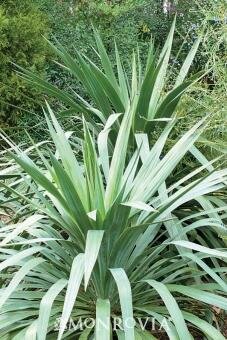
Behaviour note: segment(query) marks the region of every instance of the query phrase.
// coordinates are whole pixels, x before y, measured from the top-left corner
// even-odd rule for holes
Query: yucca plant
[[[96,54],[100,57],[101,68],[86,56],[81,54],[79,51],[75,51],[76,57],[72,57],[62,45],[57,40],[55,44],[49,42],[53,50],[59,58],[62,64],[58,63],[63,69],[67,71],[79,81],[86,93],[86,100],[74,91],[68,92],[59,89],[30,71],[20,68],[19,74],[34,86],[34,85],[46,94],[53,97],[63,104],[61,115],[75,115],[81,118],[83,114],[87,121],[91,123],[96,132],[100,132],[102,126],[107,120],[112,113],[121,113],[127,111],[131,105],[134,97],[138,97],[136,104],[135,113],[132,126],[134,132],[138,131],[151,130],[154,120],[166,120],[172,115],[182,95],[188,88],[191,85],[201,77],[201,73],[195,75],[189,79],[185,80],[195,55],[200,43],[201,38],[198,38],[193,45],[178,74],[175,81],[169,90],[167,85],[168,67],[170,59],[175,26],[175,19],[159,57],[158,50],[155,50],[153,40],[151,42],[146,61],[145,69],[141,61],[139,48],[133,53],[131,67],[130,71],[126,72],[122,63],[116,42],[115,46],[116,61],[113,63],[109,57],[98,32],[94,28],[94,36],[97,46]]]
[[[170,339],[192,339],[195,328],[208,339],[225,339],[208,315],[214,306],[222,310],[227,310],[227,286],[225,277],[227,253],[225,249],[226,228],[224,222],[227,216],[226,205],[221,193],[226,188],[227,170],[215,170],[215,161],[209,162],[200,154],[203,164],[191,172],[184,174],[174,182],[168,180],[174,169],[188,151],[193,149],[193,145],[207,124],[207,118],[199,122],[181,137],[167,152],[163,150],[176,119],[172,118],[166,125],[156,142],[151,146],[149,135],[142,133],[135,134],[136,146],[132,152],[129,138],[131,133],[139,98],[135,96],[120,122],[118,113],[110,115],[103,129],[97,136],[92,136],[84,119],[83,123],[84,141],[75,140],[71,133],[64,133],[49,106],[46,118],[52,141],[40,146],[34,145],[30,150],[22,151],[2,134],[2,138],[11,145],[10,157],[15,161],[14,169],[4,170],[3,176],[15,175],[18,179],[9,178],[2,182],[2,204],[6,194],[26,207],[19,222],[1,226],[0,232],[0,277],[2,284],[0,292],[0,335],[2,340],[9,339],[94,339],[98,340],[119,339],[157,339],[150,329],[152,319],[158,330],[161,326]],[[118,130],[115,143],[107,143],[112,129]],[[17,189],[20,183],[24,188]]]

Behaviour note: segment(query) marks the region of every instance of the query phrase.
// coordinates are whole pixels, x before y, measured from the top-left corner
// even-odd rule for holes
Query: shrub
[[[34,89],[30,87],[20,78],[16,74],[12,63],[15,63],[42,74],[44,73],[46,60],[49,53],[45,42],[42,36],[47,34],[48,28],[44,15],[35,8],[30,1],[9,1],[3,0],[0,5],[0,30],[1,34],[0,49],[0,94],[1,98],[0,109],[0,123],[5,125],[8,124],[15,124],[18,116],[22,110],[26,110],[30,112],[34,111],[42,100],[37,100],[37,93]]]
[[[205,42],[209,41],[212,33],[214,41],[218,42],[213,47],[213,51],[205,49],[202,53],[200,45],[198,49],[198,39],[195,40],[195,31],[193,38],[194,42],[191,48],[191,55],[190,66],[188,63],[187,71],[198,69],[198,59],[195,58],[200,48],[199,55],[206,55],[207,65],[204,65],[206,71],[210,70],[211,62],[215,60],[212,65],[212,71],[216,78],[215,84],[210,88],[209,82],[213,82],[211,71],[205,75],[200,83],[192,87],[189,83],[192,95],[188,91],[188,95],[179,107],[178,115],[185,118],[183,121],[186,129],[190,128],[197,119],[202,117],[208,112],[212,114],[213,118],[203,137],[199,141],[204,147],[207,157],[212,158],[212,153],[219,151],[224,152],[226,148],[225,134],[226,128],[226,124],[224,104],[225,100],[225,89],[223,76],[225,67],[223,58],[219,51],[224,38],[223,29],[222,24],[215,33],[212,27],[207,26],[206,35],[201,34],[201,43],[204,47]],[[64,62],[67,68],[63,68],[63,82],[68,79],[67,70],[70,80],[66,89],[70,95],[67,99],[66,93],[61,93],[55,88],[47,90],[49,85],[42,80],[33,79],[37,86],[46,93],[53,95],[59,100],[65,104],[64,113],[66,113],[66,109],[72,108],[67,113],[83,112],[85,114],[91,110],[89,106],[91,102],[95,109],[100,109],[97,99],[92,94],[87,85],[76,70],[77,65],[73,70],[72,63],[66,61],[66,53],[70,59],[71,55],[63,48],[61,43],[53,43],[58,47],[54,49],[57,53],[60,62]],[[175,80],[180,71],[181,64],[179,59],[176,68],[172,58],[174,54],[173,49],[169,55],[169,70],[167,74],[163,91],[167,91],[172,88],[173,90]],[[130,63],[128,59],[126,63],[125,58],[129,59],[128,55],[130,48],[121,55],[122,47],[120,42],[120,49],[118,46],[117,53],[119,54],[122,66],[129,80],[132,75],[132,67],[130,68]],[[110,47],[112,45],[108,42],[106,50],[114,74],[117,74],[117,67],[116,50],[114,50],[115,58]],[[144,46],[140,45],[140,68],[144,73],[145,63],[145,53]],[[82,64],[81,57],[83,60],[83,52],[86,52],[85,44],[81,52],[75,50],[73,54],[79,62],[78,65]],[[84,108],[84,103],[79,106],[77,105],[80,100],[76,101],[75,92],[84,98],[89,103],[85,111]],[[185,82],[179,89],[185,86],[185,88],[170,105],[178,103],[181,96],[189,87]],[[92,62],[102,70],[103,64],[100,68],[100,61],[95,53],[93,52]],[[110,113],[113,105],[115,112],[119,112],[120,107],[111,102],[109,108]],[[144,79],[152,76],[151,69],[143,75]],[[58,83],[51,81],[57,85],[59,89],[64,88],[58,76]],[[186,59],[185,51],[187,44],[183,44],[184,56],[187,64],[189,59]],[[179,123],[176,136],[183,130]],[[32,79],[32,75],[27,73],[26,77],[30,82]],[[91,74],[93,81],[99,82],[101,79],[95,79],[94,74]],[[85,60],[88,69],[92,69],[93,67]],[[124,90],[122,88],[116,92],[123,94]],[[90,58],[90,52],[88,52],[85,59]],[[152,90],[147,98],[151,99]],[[193,57],[197,60],[191,64]],[[191,114],[187,115],[189,106]],[[95,94],[97,89],[95,84],[94,89]],[[168,95],[171,101],[171,91]],[[107,90],[104,85],[103,93]],[[147,49],[150,43],[146,42]],[[139,85],[138,89],[139,93],[141,88]],[[147,112],[142,113],[146,116]],[[59,66],[57,71],[60,72]],[[106,36],[104,33],[104,41]],[[99,102],[103,102],[100,98]],[[169,113],[172,111],[170,107]],[[105,76],[108,76],[105,71]],[[59,99],[58,95],[62,96]],[[120,98],[120,101],[125,99]],[[197,63],[196,67],[193,66]],[[213,139],[216,141],[214,144]]]
[[[220,191],[216,196],[215,191],[224,190],[227,177],[227,170],[214,170],[211,162],[204,161],[203,165],[191,172],[186,171],[177,179],[170,176],[178,163],[191,148],[204,128],[205,121],[201,121],[178,140],[166,153],[163,149],[174,122],[169,122],[154,145],[150,145],[148,135],[143,133],[135,136],[137,143],[133,150],[130,139],[134,110],[124,113],[115,142],[107,136],[119,117],[113,114],[97,138],[98,150],[84,120],[84,141],[77,146],[78,141],[63,131],[49,107],[51,122],[47,116],[47,122],[54,146],[37,148],[39,160],[33,162],[32,150],[21,151],[12,145],[16,180],[12,182],[14,173],[9,169],[12,178],[9,185],[5,184],[9,199],[10,191],[23,215],[30,215],[18,223],[3,227],[1,231],[1,279],[4,283],[0,293],[1,318],[0,331],[1,338],[24,339],[32,335],[41,339],[69,339],[79,336],[87,338],[95,333],[96,339],[111,339],[114,334],[119,338],[133,340],[139,338],[154,339],[150,332],[141,329],[139,318],[145,323],[147,317],[153,317],[157,325],[162,325],[169,338],[190,339],[193,328],[211,339],[225,339],[212,323],[213,318],[207,319],[208,304],[227,311],[226,284],[221,273],[226,271],[226,253],[223,249],[226,230],[223,226],[226,207]],[[123,319],[123,328],[115,331],[113,321],[117,317]],[[24,181],[23,190],[13,189],[18,183],[18,176]],[[79,329],[66,328],[70,318]],[[79,162],[75,154],[82,151],[83,155]],[[91,318],[96,319],[96,328],[92,322]],[[83,322],[90,326],[83,328]],[[136,324],[131,323],[134,317]]]
[[[21,76],[46,94],[52,96],[62,103],[63,105],[61,114],[77,114],[80,118],[82,113],[89,120],[98,131],[100,126],[94,123],[96,119],[98,123],[105,123],[113,111],[117,113],[125,112],[132,104],[134,96],[138,97],[135,119],[133,126],[134,131],[146,130],[154,123],[154,119],[163,120],[168,120],[177,106],[182,95],[201,75],[194,75],[190,80],[184,81],[199,45],[200,39],[196,41],[184,62],[174,83],[169,90],[166,82],[167,76],[167,71],[170,57],[175,25],[174,19],[170,32],[158,59],[152,41],[148,53],[146,67],[143,67],[140,57],[140,50],[133,54],[129,75],[124,71],[124,67],[120,57],[117,45],[115,45],[115,63],[111,62],[103,43],[97,31],[94,32],[99,57],[101,61],[101,68],[87,57],[78,52],[76,54],[76,58],[71,56],[60,43],[56,43],[56,46],[50,43],[52,48],[60,59],[61,67],[72,75],[83,87],[86,96],[83,98],[73,90],[67,92],[46,81],[31,71],[21,68]]]
[[[10,145],[11,151],[8,157],[4,152],[6,166],[0,173],[0,178],[4,180],[0,194],[2,208],[10,206],[12,211],[8,225],[2,224],[0,236],[0,278],[2,282],[0,293],[1,322],[0,327],[1,338],[24,339],[32,336],[39,339],[71,339],[76,337],[108,340],[112,338],[131,340],[140,338],[153,339],[149,329],[143,330],[139,321],[146,323],[147,317],[153,317],[159,328],[161,324],[170,339],[190,339],[195,329],[199,336],[214,339],[225,339],[213,321],[213,307],[227,311],[227,287],[224,274],[226,270],[226,197],[227,169],[216,168],[217,159],[209,162],[203,154],[194,145],[205,129],[209,118],[205,117],[170,145],[167,140],[176,122],[175,111],[180,96],[193,81],[184,81],[194,53],[198,44],[195,45],[181,71],[174,88],[166,94],[163,86],[171,48],[174,28],[174,23],[157,64],[151,47],[148,57],[145,78],[141,77],[139,60],[133,59],[132,80],[129,87],[117,53],[118,77],[116,77],[97,31],[95,35],[104,71],[99,70],[93,63],[77,52],[77,61],[70,57],[59,44],[57,51],[69,69],[80,79],[94,102],[94,107],[81,98],[76,102],[74,97],[55,88],[27,70],[25,76],[54,95],[73,110],[83,112],[81,138],[70,131],[63,131],[48,104],[46,115],[50,138],[23,151],[2,134],[2,139]],[[200,164],[192,169],[186,168],[180,172],[175,170],[187,153],[193,154]],[[114,329],[115,317],[122,318],[123,329]],[[159,134],[153,142],[155,124],[163,124]],[[71,316],[78,329],[66,329]],[[83,329],[83,322],[90,320],[89,327]],[[97,319],[95,326],[91,318]]]
[[[208,111],[212,113],[214,117],[200,142],[208,158],[212,157],[218,150],[222,152],[226,149],[226,133],[225,90],[225,63],[223,50],[225,35],[225,1],[216,2],[210,1],[169,1],[173,3],[172,10],[165,14],[163,10],[163,1],[102,1],[50,1],[43,0],[38,2],[39,7],[48,17],[53,34],[62,45],[66,47],[68,52],[73,56],[78,52],[87,56],[100,68],[100,60],[94,52],[91,47],[95,47],[95,42],[91,22],[97,27],[101,34],[115,73],[116,71],[116,62],[113,38],[116,39],[121,60],[127,75],[131,77],[130,63],[132,51],[138,44],[140,51],[141,67],[145,67],[147,50],[150,44],[151,35],[153,35],[156,49],[162,45],[171,25],[174,16],[177,11],[176,31],[170,56],[169,85],[173,85],[174,79],[187,55],[199,35],[203,36],[200,46],[190,69],[191,73],[212,68],[200,84],[201,86],[196,85],[195,91],[192,90],[192,99],[189,95],[179,108],[178,114],[184,117],[184,125],[188,130],[198,118],[203,117]],[[72,89],[84,98],[89,101],[91,94],[87,95],[80,83],[70,72],[64,71],[57,65],[48,65],[47,78],[51,83],[68,92]],[[183,131],[179,123],[179,128],[176,135]],[[189,106],[191,114],[187,114]],[[71,123],[75,126],[75,120]]]

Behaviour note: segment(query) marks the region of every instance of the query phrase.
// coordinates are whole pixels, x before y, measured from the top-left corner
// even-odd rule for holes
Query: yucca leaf
[[[86,290],[92,271],[98,256],[104,232],[103,230],[89,230],[87,234],[86,242],[85,255],[85,271],[84,275],[85,281],[85,290]]]
[[[64,289],[67,284],[67,280],[63,279],[61,279],[51,286],[51,287],[43,297],[40,304],[39,316],[38,320],[37,329],[38,329],[37,338],[39,340],[45,340],[47,335],[48,329],[49,320],[51,312],[51,309],[55,299],[62,290],[63,289]]]
[[[142,163],[144,163],[149,154],[150,149],[149,144],[148,135],[143,133],[137,133],[139,134],[135,134],[135,137],[140,156]]]
[[[149,103],[153,94],[155,84],[159,75],[160,70],[162,66],[163,60],[160,61],[156,67],[156,63],[155,56],[154,56],[150,65],[146,72],[144,79],[142,83],[140,93],[136,110],[136,117],[137,121],[140,117],[146,118],[145,119],[149,119],[148,114],[149,107]],[[136,128],[136,130],[144,130],[144,126],[146,122],[145,120],[143,122],[137,123]]]
[[[149,309],[149,306],[144,306],[146,307],[137,307],[135,308],[149,315],[150,315],[155,318],[160,325],[166,332],[170,340],[179,340],[179,337],[176,328],[172,323],[172,322],[167,319],[166,317],[159,314],[152,309],[153,308]]]
[[[96,303],[96,338],[97,340],[100,339],[110,340],[111,338],[110,313],[110,301],[108,300],[98,299]]]
[[[89,107],[87,107],[81,102],[78,103],[73,96],[66,92],[57,88],[57,87],[42,79],[42,78],[28,70],[25,69],[19,66],[16,66],[22,71],[17,73],[27,82],[32,84],[36,86],[38,89],[47,94],[54,97],[66,105],[71,107],[74,111],[74,112],[79,113],[83,112],[86,117],[89,118],[89,114],[91,113],[89,109]]]
[[[102,175],[100,170],[98,162],[98,158],[93,140],[91,136],[86,123],[84,121],[84,141],[83,152],[85,169],[87,184],[87,190],[89,194],[89,210],[94,211],[92,210],[97,210],[103,217],[105,213],[104,198],[104,188],[102,179]]]
[[[28,328],[25,334],[24,340],[36,340],[37,328],[37,323],[36,321],[32,323]]]
[[[100,36],[98,32],[94,28],[94,34],[98,50],[101,62],[106,75],[114,87],[117,92],[118,88],[118,85],[113,69],[111,62],[108,56],[105,48],[102,41]]]
[[[4,290],[4,295],[1,294],[0,299],[0,308],[2,308],[2,307],[9,298],[12,293],[16,290],[20,283],[24,278],[31,270],[45,261],[44,259],[40,258],[34,258],[36,259],[32,259],[25,263],[19,270],[12,279],[9,284]]]
[[[119,340],[125,340],[125,338],[124,331],[118,330],[116,330],[117,338]]]
[[[115,52],[117,65],[118,77],[120,89],[121,97],[125,107],[127,107],[129,100],[128,85],[127,87],[126,75],[122,65],[121,60],[117,46],[116,41],[115,43]]]
[[[156,78],[156,79],[149,104],[148,115],[148,119],[152,119],[155,118],[155,113],[158,102],[160,98],[160,96],[164,86],[164,82],[166,75],[169,60],[170,56],[173,38],[176,20],[176,16],[173,22],[168,36],[159,58],[159,64],[161,61],[161,64],[160,69]]]
[[[44,247],[38,246],[32,246],[34,247],[30,248],[17,252],[13,255],[8,258],[4,261],[0,263],[0,272],[6,268],[9,267],[16,265],[20,265],[23,260],[28,257],[36,253],[38,253],[43,251]]]
[[[191,339],[191,336],[186,325],[184,318],[180,309],[176,301],[171,294],[166,286],[160,282],[158,282],[154,280],[146,280],[146,282],[156,290],[161,297],[166,306],[175,326],[178,333],[180,339]]]
[[[134,109],[130,107],[125,114],[122,121],[117,138],[112,159],[109,174],[109,178],[106,189],[106,193],[105,197],[106,207],[108,209],[114,201],[118,194],[121,184],[125,163],[126,158],[127,148],[130,132],[132,122],[134,114]]]
[[[151,332],[141,330],[137,330],[136,328],[135,333],[135,340],[156,340],[158,339],[149,333]]]
[[[153,207],[143,202],[137,201],[131,201],[127,202],[124,202],[120,204],[131,207],[135,209],[141,210],[149,212],[153,212],[156,211]]]
[[[192,286],[187,286],[171,284],[166,284],[167,288],[172,292],[176,292],[189,297],[205,303],[210,304],[214,306],[216,306],[224,310],[227,310],[227,298],[221,296],[216,294],[211,293],[207,291],[196,288]]]
[[[22,222],[12,226],[10,229],[14,229],[11,232],[6,234],[6,236],[0,243],[0,247],[4,246],[11,241],[18,235],[27,229],[36,225],[38,224],[35,224],[46,216],[42,215],[32,215],[34,216],[29,216],[27,219]],[[2,227],[1,230],[2,233],[4,231]],[[9,230],[9,227],[8,228]]]
[[[37,311],[20,311],[16,310],[16,311],[10,313],[6,313],[0,316],[0,330],[1,332],[4,336],[5,331],[4,334],[2,331],[4,328],[9,335],[10,333],[11,332],[9,331],[14,330],[16,322],[20,322],[22,326],[24,322],[25,321],[21,321],[27,318],[34,317],[37,313]],[[9,316],[11,317],[9,321]],[[28,324],[26,323],[25,323],[26,325]]]
[[[189,52],[181,68],[176,80],[174,87],[178,87],[184,80],[187,75],[191,65],[197,52],[199,46],[201,41],[201,37],[197,38],[199,39],[196,39]]]
[[[68,282],[67,289],[64,302],[63,309],[60,322],[58,337],[58,340],[62,339],[63,334],[65,329],[65,327],[69,319],[74,306],[79,289],[83,278],[84,272],[84,254],[78,254],[73,261],[71,269],[70,276]]]
[[[138,80],[137,76],[138,78],[137,71],[137,64],[135,52],[133,52],[132,63],[132,72],[131,89],[131,98],[134,98],[136,96],[138,89]]]
[[[171,242],[171,243],[185,248],[194,250],[207,254],[214,256],[214,257],[227,258],[227,252],[215,249],[211,249],[200,245],[192,242],[181,240],[183,241],[175,241]]]
[[[110,159],[109,152],[108,147],[109,147],[108,143],[108,139],[109,133],[111,130],[111,128],[121,114],[111,114],[107,120],[107,121],[103,130],[99,133],[97,141],[99,153],[99,157],[102,167],[106,181],[108,180],[109,172],[109,157]]]
[[[194,145],[193,145],[190,150],[189,150],[192,155],[204,166],[206,167],[208,171],[213,171],[214,169],[213,165],[212,167],[212,162],[209,162],[199,149]]]
[[[79,53],[77,53],[78,62],[79,62],[84,74],[84,77],[87,81],[87,86],[89,94],[91,95],[95,102],[99,110],[101,111],[105,118],[107,118],[112,112],[110,104],[105,94],[105,92],[100,84],[93,75],[90,68]]]
[[[146,157],[140,157],[143,158],[143,166],[141,166],[136,174],[135,180],[132,184],[136,186],[137,184],[138,186],[140,182],[141,184],[141,178],[147,178],[151,169],[156,167],[159,161],[160,156],[162,152],[167,139],[169,134],[171,131],[174,125],[174,120],[170,122],[169,122],[158,139],[149,153]],[[140,143],[140,151],[142,147]]]
[[[66,203],[67,201],[67,210],[69,213],[77,223],[77,227],[82,237],[87,229],[88,230],[91,226],[91,224],[83,205],[72,182],[67,174],[64,170],[61,165],[51,153],[50,154],[50,158],[61,190],[62,190],[62,194],[64,197]]]
[[[227,293],[227,285],[212,269],[204,262],[195,255],[191,253],[185,253],[184,256],[189,258],[195,263],[199,266],[205,271],[207,272],[209,276],[213,278],[213,280],[217,282],[223,290],[223,291]]]
[[[62,196],[50,180],[43,174],[42,170],[38,168],[32,160],[24,154],[22,153],[21,153],[17,155],[13,154],[12,153],[12,158],[14,158],[17,163],[27,172],[30,176],[50,194],[54,196],[61,204],[67,211],[67,206],[66,202]]]
[[[63,165],[69,176],[72,181],[78,189],[77,190],[79,196],[82,201],[86,205],[85,185],[85,181],[82,170],[78,162],[66,137],[64,132],[61,127],[49,105],[47,103],[48,110],[52,120],[55,129],[56,131],[56,135],[54,132],[48,118],[46,117],[50,132],[52,136],[54,142],[61,158]]]
[[[119,295],[122,314],[124,330],[125,338],[125,340],[135,340],[134,325],[133,311],[132,302],[132,296],[130,283],[125,272],[122,268],[114,268],[110,269],[118,288],[118,291]]]
[[[162,159],[162,160],[158,162],[158,165],[154,167],[150,161],[150,157],[148,157],[146,162],[143,164],[134,181],[134,187],[131,193],[131,197],[130,197],[132,201],[147,201],[155,193],[158,188],[164,181],[176,165],[194,143],[201,133],[205,126],[204,119],[199,122],[191,129],[185,134],[179,140]],[[153,151],[151,148],[150,154],[153,156]]]
[[[202,72],[195,75],[190,79],[189,80],[182,83],[169,92],[165,97],[157,108],[156,110],[155,117],[160,118],[166,118],[171,117],[171,116],[175,110],[178,103],[184,93],[189,87],[200,79],[205,74]]]
[[[90,334],[92,331],[92,327],[91,327],[89,328],[88,328],[83,331],[82,332],[78,339],[79,340],[89,340],[90,336]]]
[[[120,96],[120,91],[116,91],[116,90],[110,81],[107,77],[91,60],[85,56],[84,57],[88,61],[90,65],[91,71],[94,77],[95,74],[97,80],[100,84],[102,86],[103,90],[108,97],[112,104],[116,112],[123,112],[125,111],[125,107]]]
[[[103,118],[110,108],[108,102],[104,97],[105,96],[100,96],[100,90],[103,95],[103,91],[96,79],[92,75],[89,67],[78,51],[77,54],[77,62],[75,61],[58,41],[56,41],[58,48],[56,47],[50,42],[49,43],[53,49],[60,57],[64,62],[70,72],[80,80],[87,91],[95,101],[99,108],[102,108],[104,111],[98,115],[103,122],[102,114]],[[100,99],[103,98],[103,101]]]
[[[205,334],[212,339],[223,340],[226,338],[221,334],[221,332],[211,325],[211,324],[204,320],[191,313],[183,311],[183,315],[185,319],[194,325],[199,329]]]

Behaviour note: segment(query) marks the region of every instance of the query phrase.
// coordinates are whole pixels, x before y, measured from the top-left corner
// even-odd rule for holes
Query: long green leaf
[[[194,43],[191,48],[182,66],[175,83],[175,87],[179,86],[184,80],[187,75],[191,65],[197,52],[199,46],[201,41],[201,37],[199,37]]]
[[[151,286],[158,292],[166,306],[172,319],[178,333],[180,339],[191,339],[191,336],[186,325],[184,318],[180,309],[176,301],[171,294],[166,286],[163,284],[154,280],[146,280],[147,283]]]
[[[84,275],[85,281],[85,290],[86,290],[92,271],[98,256],[101,244],[103,238],[104,232],[103,230],[89,230],[87,234],[86,242],[85,255],[85,271]]]
[[[96,340],[102,339],[109,340],[111,339],[110,318],[110,301],[108,300],[98,299],[96,303]]]
[[[66,326],[69,319],[74,306],[79,289],[83,278],[84,272],[84,254],[81,254],[77,255],[72,264],[70,275],[69,279],[65,298],[64,303],[63,310],[60,322],[58,337],[58,340],[62,339],[63,334]]]
[[[4,295],[3,293],[0,297],[0,310],[2,307],[9,298],[12,293],[16,290],[20,283],[24,278],[31,270],[39,265],[45,261],[44,259],[40,258],[36,258],[30,260],[23,265],[19,271],[18,271],[10,282],[8,286],[4,289]]]
[[[195,299],[211,305],[216,306],[224,310],[227,310],[227,298],[223,297],[222,296],[198,289],[193,287],[180,285],[170,284],[166,285],[170,291],[180,293],[193,299]]]
[[[119,298],[120,296],[120,302],[122,314],[124,328],[125,340],[135,340],[134,325],[133,311],[132,300],[132,295],[130,283],[127,276],[125,272],[122,268],[112,268],[110,270],[113,276],[118,288]]]
[[[63,279],[60,279],[49,289],[42,299],[40,305],[39,315],[37,328],[38,330],[37,336],[38,340],[45,340],[47,335],[48,329],[49,320],[51,312],[51,309],[55,299],[57,296],[67,284],[67,280]]]

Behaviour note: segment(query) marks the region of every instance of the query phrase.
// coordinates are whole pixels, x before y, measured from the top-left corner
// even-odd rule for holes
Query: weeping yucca
[[[49,106],[46,117],[51,139],[22,151],[2,134],[2,138],[11,145],[10,159],[5,160],[4,169],[0,171],[1,186],[0,197],[0,208],[9,207],[15,211],[10,213],[11,221],[0,224],[0,278],[2,285],[0,292],[0,338],[4,340],[85,339],[107,340],[116,338],[121,340],[156,339],[155,331],[150,331],[150,320],[172,340],[192,339],[195,330],[208,339],[225,339],[210,317],[213,305],[222,310],[227,310],[226,257],[226,228],[224,224],[227,214],[224,192],[227,180],[227,170],[216,168],[216,160],[209,162],[194,145],[206,126],[208,117],[201,121],[177,140],[171,148],[165,147],[176,120],[172,116],[180,97],[197,76],[189,81],[184,81],[199,43],[198,39],[190,52],[171,91],[165,95],[164,86],[174,30],[174,23],[158,61],[152,47],[149,52],[146,70],[142,72],[138,54],[133,56],[131,84],[125,74],[116,46],[117,78],[97,31],[95,35],[103,71],[78,52],[76,61],[58,44],[56,51],[63,61],[67,69],[79,79],[92,99],[89,103],[75,94],[71,95],[61,91],[26,70],[24,76],[48,94],[53,95],[65,105],[66,113],[80,114],[83,125],[83,139],[70,132],[64,132]],[[201,163],[197,168],[174,176],[174,170],[188,151]],[[151,135],[154,120],[166,122],[155,144]],[[123,321],[116,326],[116,318]]]
[[[10,156],[15,160],[8,172],[0,173],[1,177],[17,177],[2,183],[2,206],[7,199],[20,210],[20,221],[16,224],[10,223],[0,228],[1,246],[0,277],[3,285],[0,291],[0,339],[39,339],[94,339],[98,340],[119,339],[156,339],[146,323],[148,317],[153,318],[159,330],[160,324],[170,339],[192,339],[193,328],[197,329],[208,339],[225,339],[206,316],[206,309],[216,306],[222,310],[227,310],[227,286],[225,278],[227,253],[224,249],[226,232],[223,222],[226,218],[226,206],[221,196],[214,193],[225,189],[227,178],[227,170],[215,170],[214,162],[209,162],[192,146],[206,125],[206,118],[181,137],[172,148],[164,153],[164,147],[176,119],[169,121],[154,145],[150,145],[149,136],[143,133],[135,134],[136,145],[132,152],[129,138],[136,110],[127,110],[121,121],[118,114],[110,115],[104,128],[94,140],[84,120],[84,140],[79,146],[71,133],[64,133],[50,108],[48,107],[47,123],[54,146],[49,143],[23,151],[11,144],[13,151]],[[170,183],[168,178],[185,154],[191,150],[203,160],[201,166]],[[109,134],[120,126],[115,143],[108,143]],[[120,327],[115,327],[114,321],[116,317],[123,319]],[[131,106],[136,108],[136,96]],[[85,322],[87,327],[80,326]],[[78,157],[78,149],[82,156]],[[23,181],[23,187],[18,186]]]

